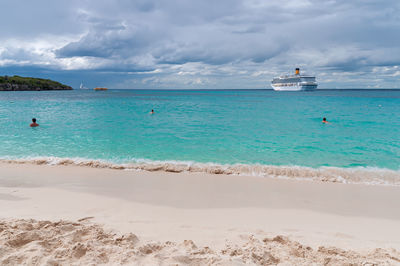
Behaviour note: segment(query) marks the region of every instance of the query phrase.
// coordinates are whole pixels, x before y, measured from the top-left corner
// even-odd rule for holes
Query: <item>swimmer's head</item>
[[[36,123],[36,118],[32,118],[32,122],[35,123]]]
[[[324,116],[323,121],[326,121],[326,118]]]

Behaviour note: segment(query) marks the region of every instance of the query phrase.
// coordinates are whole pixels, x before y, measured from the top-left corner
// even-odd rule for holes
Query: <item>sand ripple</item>
[[[59,222],[28,220],[0,220],[0,265],[86,265],[101,264],[116,265],[120,264],[143,265],[241,265],[245,264],[262,265],[391,265],[400,264],[400,252],[393,249],[385,250],[379,248],[363,253],[331,247],[322,246],[316,249],[303,245],[284,236],[260,239],[255,236],[246,236],[241,243],[232,243],[228,241],[225,247],[221,250],[214,250],[208,247],[198,247],[192,240],[186,240],[181,243],[168,242],[143,242],[134,234],[119,235],[105,230],[97,224],[92,224],[86,220],[79,222],[57,221]]]

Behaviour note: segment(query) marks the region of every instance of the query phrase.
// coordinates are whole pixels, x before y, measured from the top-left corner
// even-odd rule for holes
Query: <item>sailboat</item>
[[[81,82],[80,87],[80,89],[89,89],[83,85],[83,82]]]

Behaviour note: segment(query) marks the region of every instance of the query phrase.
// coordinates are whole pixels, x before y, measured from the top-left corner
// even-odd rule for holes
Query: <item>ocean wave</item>
[[[6,163],[25,164],[27,163],[41,165],[71,165],[96,168],[105,168],[121,170],[129,170],[148,171],[153,172],[158,171],[178,173],[198,173],[251,176],[257,176],[274,178],[304,180],[340,183],[379,185],[400,186],[400,170],[396,170],[368,167],[340,168],[341,167],[324,167],[314,168],[302,166],[284,166],[253,164],[225,164],[203,163],[184,161],[154,161],[142,159],[138,159],[128,163],[115,163],[102,160],[95,160],[76,158],[42,157],[35,158],[13,159],[0,159],[0,162]]]

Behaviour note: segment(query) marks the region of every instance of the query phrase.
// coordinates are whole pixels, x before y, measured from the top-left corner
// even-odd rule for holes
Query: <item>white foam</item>
[[[400,186],[400,171],[387,169],[367,167],[344,168],[334,167],[325,167],[315,168],[300,166],[283,166],[252,164],[227,164],[201,163],[189,161],[153,161],[145,159],[134,159],[127,163],[114,163],[103,160],[93,160],[81,158],[38,157],[17,159],[7,158],[0,159],[1,162],[16,163],[25,163],[53,165],[73,165],[97,168],[106,168],[124,170],[155,171],[159,171],[179,173],[186,172],[200,172],[211,174],[242,175],[247,176],[259,176],[273,178],[277,178],[341,183],[360,184],[379,185]]]

